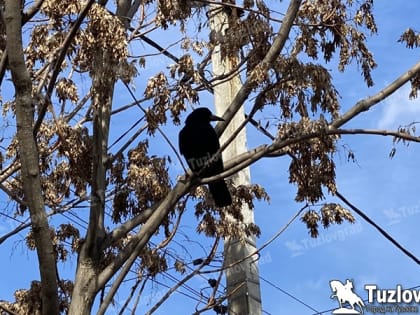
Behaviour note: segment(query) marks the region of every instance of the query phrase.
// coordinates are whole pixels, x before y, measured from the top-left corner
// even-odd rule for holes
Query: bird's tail
[[[232,201],[232,199],[230,193],[226,184],[224,180],[220,180],[222,181],[218,181],[211,183],[209,183],[209,189],[212,195],[215,202],[216,206],[221,207],[227,206],[231,205]]]

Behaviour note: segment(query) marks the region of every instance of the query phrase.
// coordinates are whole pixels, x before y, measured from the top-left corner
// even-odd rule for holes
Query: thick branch
[[[30,8],[25,12],[24,12],[22,21],[23,23],[23,24],[27,22],[38,12],[41,7],[41,6],[44,1],[45,0],[36,0]]]
[[[224,162],[224,172],[207,178],[199,179],[199,184],[205,184],[225,178],[230,176],[261,159],[261,158],[285,155],[284,149],[289,146],[300,142],[326,135],[357,134],[365,134],[387,136],[391,136],[400,139],[420,143],[420,137],[413,136],[408,134],[395,131],[368,129],[332,129],[328,130],[324,130],[317,132],[305,134],[281,141],[279,140],[275,141],[270,145],[262,145],[237,156]]]
[[[216,133],[220,136],[226,128],[228,124],[249,96],[255,83],[255,77],[262,72],[267,72],[278,56],[283,48],[287,40],[300,6],[302,0],[292,0],[290,3],[282,24],[271,47],[264,58],[254,69],[248,77],[243,85],[229,106],[229,109],[224,113],[223,118],[225,121],[217,124],[216,128]]]
[[[22,24],[24,24],[30,20],[39,10],[44,0],[36,0],[34,4],[25,12],[23,14],[22,20]],[[6,71],[7,63],[7,57],[8,59],[7,51],[4,51],[1,57],[0,64],[0,87]]]
[[[93,138],[92,153],[93,157],[92,166],[92,185],[91,202],[88,231],[85,244],[83,249],[92,250],[88,255],[91,258],[99,259],[100,251],[99,253],[100,243],[105,236],[104,225],[105,194],[107,184],[106,177],[106,173],[108,161],[108,145],[110,122],[114,85],[116,81],[115,74],[112,70],[107,52],[102,52],[97,48],[97,54],[94,61],[94,71],[92,71],[93,82],[92,91],[93,119]]]
[[[103,269],[98,278],[97,287],[99,288],[103,286],[113,277],[115,273],[129,258],[132,253],[138,248],[143,248],[147,243],[155,232],[159,227],[161,223],[175,206],[179,199],[187,193],[193,185],[189,179],[185,181],[178,181],[177,185],[172,190],[166,197],[165,199],[161,201],[157,208],[150,217],[143,225],[139,232],[135,235],[127,245],[107,267]]]
[[[4,76],[5,75],[8,61],[7,55],[7,51],[3,51],[0,61],[0,85],[1,87]]]
[[[4,304],[2,303],[4,302],[0,302],[0,309],[1,309],[11,315],[19,315],[19,314],[13,311],[7,306]]]
[[[126,277],[129,271],[131,270],[132,266],[138,257],[144,247],[136,247],[135,251],[132,253],[113,283],[102,303],[101,303],[99,311],[98,310],[97,315],[104,315],[109,306],[112,302],[119,288]],[[166,247],[174,237],[178,228],[182,217],[182,213],[180,213],[172,231],[168,237],[157,246],[153,251],[155,252],[162,248]]]
[[[156,202],[152,207],[145,210],[141,213],[133,218],[125,222],[119,226],[114,229],[108,236],[103,245],[103,249],[107,248],[111,244],[119,240],[124,237],[127,233],[133,229],[146,221],[156,210],[160,204]]]
[[[353,107],[340,117],[333,122],[332,121],[331,128],[334,129],[338,128],[346,123],[362,112],[369,110],[373,106],[377,104],[400,88],[412,78],[416,73],[420,72],[420,61],[411,68],[386,87],[379,92],[373,96],[364,99],[356,103]]]

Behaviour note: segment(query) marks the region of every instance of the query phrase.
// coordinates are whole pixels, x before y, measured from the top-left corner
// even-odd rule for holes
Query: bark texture
[[[19,144],[19,156],[21,163],[21,177],[23,184],[24,200],[30,212],[31,222],[37,253],[42,284],[41,294],[42,298],[42,314],[46,315],[59,314],[56,261],[47,218],[41,184],[39,165],[39,156],[35,137],[33,133],[34,115],[34,106],[32,94],[32,82],[25,64],[22,41],[22,17],[20,1],[12,0],[6,0],[4,18],[6,24],[8,64],[12,74],[12,78],[15,89],[15,106],[17,125],[17,137]]]

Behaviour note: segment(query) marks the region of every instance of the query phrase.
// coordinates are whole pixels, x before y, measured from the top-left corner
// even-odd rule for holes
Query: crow
[[[220,144],[217,135],[210,122],[213,121],[223,121],[223,119],[212,114],[209,109],[202,107],[196,109],[186,118],[184,127],[179,134],[179,149],[181,153],[185,158],[192,171],[202,178],[213,176],[221,173],[224,169],[223,163],[221,155],[213,156],[220,148]],[[232,201],[231,196],[225,181],[223,179],[207,184],[217,207],[222,207],[231,205]]]

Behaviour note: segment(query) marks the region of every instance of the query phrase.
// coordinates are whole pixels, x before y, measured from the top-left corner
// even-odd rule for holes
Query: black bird
[[[223,121],[223,119],[212,114],[210,110],[206,108],[197,108],[186,119],[184,128],[179,132],[179,147],[181,154],[183,154],[189,166],[193,172],[198,174],[202,178],[209,177],[221,173],[224,168],[221,155],[212,157],[220,149],[220,144],[217,135],[210,122],[213,121]],[[207,184],[215,202],[216,206],[220,207],[229,206],[232,202],[231,196],[225,181],[223,179]]]

